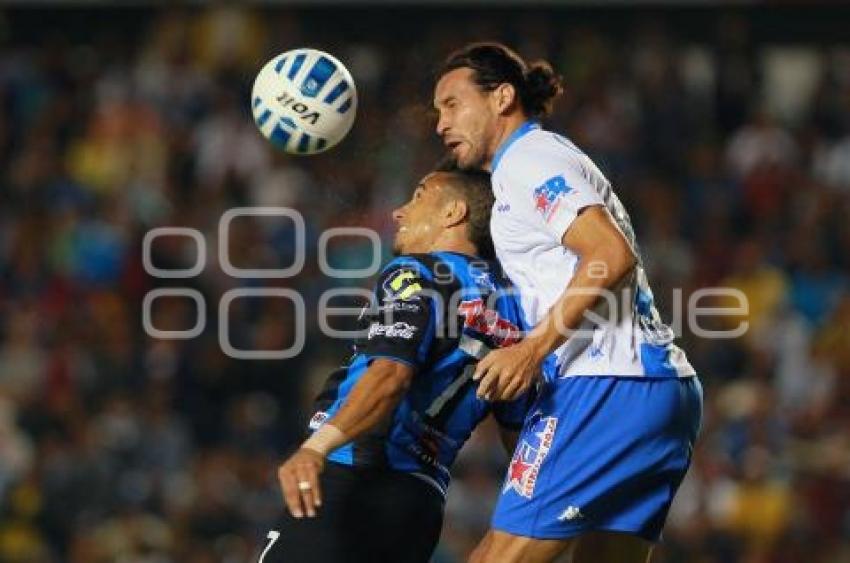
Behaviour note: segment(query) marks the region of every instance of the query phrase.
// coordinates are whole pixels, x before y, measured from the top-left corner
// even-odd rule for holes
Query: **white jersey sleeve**
[[[607,181],[590,160],[565,139],[551,133],[556,142],[540,143],[531,150],[517,150],[511,157],[511,166],[504,171],[508,185],[512,187],[504,197],[526,216],[530,223],[544,230],[559,244],[581,210],[587,206],[606,205],[599,191],[607,187]]]

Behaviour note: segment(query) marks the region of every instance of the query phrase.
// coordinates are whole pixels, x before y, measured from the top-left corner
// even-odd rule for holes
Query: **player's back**
[[[328,459],[341,464],[369,467],[387,467],[417,475],[444,492],[449,482],[449,469],[459,450],[477,424],[492,411],[502,426],[520,429],[528,398],[510,403],[491,404],[477,398],[471,376],[473,363],[491,348],[512,344],[518,340],[525,326],[519,302],[497,263],[451,252],[399,256],[385,267],[378,282],[372,306],[361,315],[361,327],[367,336],[357,344],[356,351],[349,364],[333,373],[316,402],[316,412],[309,425],[313,431],[339,409],[353,386],[373,359],[382,357],[413,365],[417,371],[410,387],[388,423],[370,434],[333,452]]]

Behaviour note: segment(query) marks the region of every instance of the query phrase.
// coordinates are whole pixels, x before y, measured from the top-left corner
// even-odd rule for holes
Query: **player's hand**
[[[541,361],[537,352],[526,340],[515,345],[491,351],[477,364],[473,379],[479,382],[477,392],[478,397],[490,401],[508,401],[516,399],[529,389],[534,382],[539,372]]]
[[[325,460],[323,456],[317,452],[306,448],[301,448],[278,468],[278,477],[282,490],[285,502],[291,514],[296,518],[302,518],[305,514],[309,517],[316,517],[316,511],[322,503],[319,476],[324,468]]]

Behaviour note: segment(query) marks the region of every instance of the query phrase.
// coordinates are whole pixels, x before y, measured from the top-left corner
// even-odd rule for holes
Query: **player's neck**
[[[440,237],[431,247],[430,252],[439,252],[443,251],[459,253],[471,256],[475,256],[477,254],[477,250],[474,244],[464,237],[465,238],[451,237]]]
[[[492,145],[489,151],[489,157],[485,167],[488,172],[492,172],[492,161],[501,146],[514,132],[526,122],[529,118],[520,112],[516,112],[511,115],[503,118],[500,128],[500,132],[496,136]]]

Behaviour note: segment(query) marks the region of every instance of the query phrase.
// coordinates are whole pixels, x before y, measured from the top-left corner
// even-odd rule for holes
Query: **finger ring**
[[[297,483],[297,486],[300,491],[304,491],[311,490],[311,487],[312,488],[310,483],[306,481],[301,481]]]

